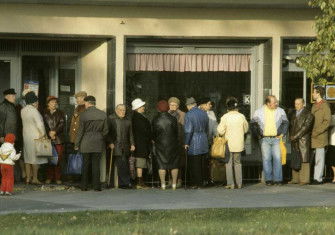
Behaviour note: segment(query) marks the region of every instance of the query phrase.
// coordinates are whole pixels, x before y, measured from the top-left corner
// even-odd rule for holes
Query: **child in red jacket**
[[[0,166],[2,178],[1,183],[0,195],[8,195],[8,196],[12,195],[13,191],[14,183],[14,167],[12,167],[16,164],[13,162],[17,160],[20,158],[21,154],[22,153],[16,154],[16,151],[14,147],[15,139],[15,135],[10,133],[5,136],[4,142],[5,141],[0,148]]]

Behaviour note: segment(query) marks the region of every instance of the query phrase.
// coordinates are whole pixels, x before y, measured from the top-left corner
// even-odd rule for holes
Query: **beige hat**
[[[87,95],[88,94],[84,91],[81,91],[77,92],[74,96],[76,97],[74,98],[81,97],[86,97]]]
[[[180,100],[176,97],[170,97],[168,101],[169,105],[171,103],[176,103],[179,107],[180,103]]]

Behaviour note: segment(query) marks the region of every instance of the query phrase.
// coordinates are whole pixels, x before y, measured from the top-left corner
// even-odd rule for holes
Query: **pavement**
[[[335,184],[328,183],[321,185],[311,185],[301,186],[297,185],[267,186],[263,184],[250,184],[241,189],[229,190],[222,187],[214,187],[202,189],[178,189],[174,191],[168,189],[164,191],[156,188],[152,189],[138,190],[108,189],[99,192],[91,191],[83,192],[73,188],[54,186],[56,187],[37,187],[27,190],[23,186],[16,189],[15,195],[11,196],[0,196],[0,214],[21,213],[39,213],[62,212],[84,211],[97,210],[146,210],[169,209],[189,209],[212,208],[258,208],[281,207],[294,207],[335,206]]]

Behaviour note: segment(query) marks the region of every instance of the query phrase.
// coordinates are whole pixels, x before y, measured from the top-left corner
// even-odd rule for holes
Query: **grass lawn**
[[[335,234],[335,208],[318,207],[320,208],[286,208],[264,209],[218,209],[184,210],[130,211],[111,212],[107,211],[43,214],[13,214],[0,216],[0,231],[1,235],[8,234],[118,234],[286,234]]]

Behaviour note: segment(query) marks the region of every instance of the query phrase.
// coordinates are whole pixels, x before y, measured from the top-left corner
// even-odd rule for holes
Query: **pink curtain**
[[[127,54],[127,66],[128,71],[158,71],[181,72],[205,72],[210,71],[245,72],[250,71],[250,54],[240,54],[236,55],[226,54],[219,55],[221,54]]]

